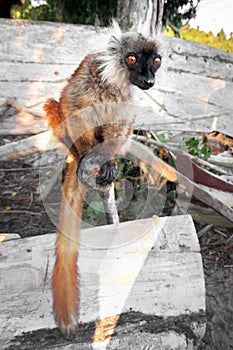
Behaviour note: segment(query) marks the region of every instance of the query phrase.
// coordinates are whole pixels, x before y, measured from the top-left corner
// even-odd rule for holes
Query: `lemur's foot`
[[[90,151],[83,156],[79,161],[76,173],[81,182],[87,186],[92,187],[104,187],[109,185],[116,180],[117,171],[116,164],[114,160],[107,160],[107,157],[105,155],[99,154],[93,151]]]

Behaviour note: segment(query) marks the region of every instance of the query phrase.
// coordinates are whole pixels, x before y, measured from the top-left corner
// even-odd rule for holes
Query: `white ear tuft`
[[[118,23],[113,17],[111,21],[110,32],[110,36],[114,36],[115,38],[119,40],[122,36],[122,32]]]

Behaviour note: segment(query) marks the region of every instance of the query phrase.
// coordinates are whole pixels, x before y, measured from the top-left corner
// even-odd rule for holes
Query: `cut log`
[[[77,335],[71,338],[61,336],[55,326],[52,310],[52,298],[50,286],[51,273],[54,262],[54,248],[55,238],[53,234],[1,243],[0,248],[1,296],[0,313],[1,335],[0,348],[55,349],[70,349],[73,345],[77,349],[105,349],[108,343],[108,349],[129,349],[142,350],[148,348],[179,350],[196,348],[205,331],[205,289],[200,248],[191,216],[178,216],[148,219],[88,229],[81,231],[79,267],[81,277],[80,324]]]
[[[232,93],[233,89],[232,74],[233,56],[218,49],[181,39],[164,37],[160,46],[162,51],[163,61],[161,68],[156,76],[156,85],[147,93],[138,90],[137,104],[151,106],[155,113],[142,120],[138,114],[135,122],[138,127],[148,127],[159,130],[181,130],[205,132],[210,132],[213,128],[228,135],[233,136],[232,116],[233,104]],[[31,106],[40,104],[40,108],[48,97],[59,98],[61,90],[66,83],[66,79],[70,76],[87,53],[103,49],[107,44],[109,37],[108,29],[99,29],[89,26],[42,22],[34,22],[19,20],[8,20],[0,19],[0,30],[1,34],[0,49],[0,81],[2,87],[0,91],[0,106],[7,98],[17,97],[18,102],[26,106]]]

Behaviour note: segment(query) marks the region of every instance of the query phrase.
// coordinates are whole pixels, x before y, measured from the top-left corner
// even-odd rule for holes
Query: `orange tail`
[[[62,140],[65,138],[65,128],[63,115],[60,108],[60,103],[53,99],[48,99],[43,108],[46,113],[46,115],[45,116],[49,123],[49,125],[52,129],[55,136]]]
[[[61,332],[68,334],[76,332],[78,321],[78,313],[79,291],[77,260],[78,256],[79,236],[82,213],[82,206],[86,189],[79,182],[76,173],[77,165],[77,161],[75,160],[69,165],[63,186],[63,197],[59,227],[57,232],[56,253],[56,260],[53,273],[52,281],[52,285],[54,301],[54,310],[56,319]]]
[[[46,118],[48,121],[50,126],[55,130],[62,124],[63,120],[62,114],[60,110],[60,104],[56,100],[51,98],[52,99],[48,99],[43,107],[43,108],[46,113]]]
[[[54,302],[54,310],[56,319],[59,327],[62,333],[66,333],[68,334],[75,333],[76,331],[78,320],[77,318],[78,314],[79,289],[77,265],[78,249],[77,245],[70,242],[68,238],[64,236],[61,232],[58,232],[57,246],[56,257],[56,262],[54,268],[53,274],[52,283]]]

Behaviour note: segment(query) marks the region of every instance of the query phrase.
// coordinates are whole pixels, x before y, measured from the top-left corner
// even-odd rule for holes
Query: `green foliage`
[[[204,137],[201,139],[192,137],[192,138],[187,140],[184,136],[181,142],[181,148],[185,147],[188,148],[188,152],[193,155],[204,160],[208,160],[208,159],[211,154],[211,148],[206,145],[206,138]]]
[[[109,19],[114,16],[116,16],[117,0],[106,0],[102,1],[98,0],[81,0],[77,1],[67,0],[65,2],[65,9],[63,13],[64,14],[63,18],[65,22],[85,24],[95,24],[95,21],[98,19],[100,25],[105,26],[109,24]]]
[[[16,19],[23,19],[36,20],[41,21],[39,20],[48,21],[61,21],[61,17],[59,14],[58,4],[54,1],[47,1],[47,5],[43,5],[36,7],[32,7],[30,0],[25,0],[22,6],[14,6],[12,10],[12,17]]]
[[[109,19],[114,16],[116,16],[117,0],[102,0],[104,1],[96,0],[47,0],[46,3],[48,4],[36,7],[32,7],[30,0],[26,0],[22,6],[15,6],[12,11],[12,17],[19,19],[37,20],[52,21],[73,23],[86,24],[94,24],[97,20],[99,25],[105,26],[109,24]]]
[[[104,212],[104,209],[103,202],[99,201],[94,201],[90,203],[87,209],[87,213],[88,217],[93,218],[91,217],[96,216],[98,217],[103,216]]]
[[[183,39],[192,41],[208,45],[225,51],[231,54],[233,54],[233,36],[227,39],[223,29],[215,36],[211,31],[208,33],[199,30],[199,28],[193,29],[195,28],[191,28],[189,24],[185,25],[180,31],[180,37]],[[174,31],[170,28],[172,27],[167,27],[163,34],[166,36],[174,36]]]
[[[100,25],[104,26],[108,25],[110,17],[116,17],[117,5],[117,0],[46,0],[47,4],[36,7],[31,6],[30,0],[25,0],[22,6],[15,6],[12,11],[12,18],[20,18],[32,20],[60,21],[64,22],[86,24],[94,24],[97,20]],[[164,5],[163,24],[164,25],[171,23],[179,28],[182,24],[194,16],[196,12],[196,8],[195,3],[201,0],[166,0]]]
[[[207,160],[211,154],[211,148],[206,145],[206,137],[201,137],[200,135],[196,135],[192,137],[188,136],[184,134],[179,143],[179,147],[180,149],[184,149],[189,153],[202,159]],[[156,133],[156,135],[161,142],[165,144],[170,142],[171,141],[173,137],[173,133],[171,132],[164,132],[160,133]],[[174,161],[169,159],[168,161],[171,166],[176,167]],[[156,155],[160,156],[163,160],[167,161],[164,158],[163,152]]]
[[[181,28],[184,24],[184,23],[188,21],[196,15],[196,11],[197,5],[200,0],[192,1],[194,0],[165,0],[164,6],[163,19],[162,21],[164,26],[171,24],[177,28]]]
[[[167,132],[163,133],[165,132],[159,133],[155,132],[156,135],[159,141],[165,143],[169,142],[173,136],[173,133],[171,132]]]
[[[186,25],[185,27],[181,29],[180,34],[183,39],[189,40],[212,46],[230,53],[233,54],[233,36],[228,39],[227,39],[223,29],[219,32],[217,36],[214,36],[213,32],[205,33],[204,31],[200,31],[198,27],[197,29],[190,28],[190,25]]]

